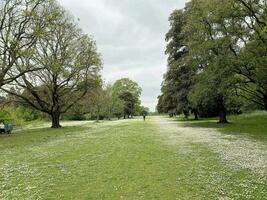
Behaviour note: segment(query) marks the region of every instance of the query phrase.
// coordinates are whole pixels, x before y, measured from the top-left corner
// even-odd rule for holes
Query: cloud
[[[60,3],[77,18],[80,19],[79,23],[82,29],[96,40],[99,50],[103,57],[104,65],[103,76],[107,82],[112,82],[122,77],[128,77],[136,81],[143,88],[142,101],[143,105],[150,107],[153,111],[157,102],[157,97],[160,93],[160,87],[163,75],[166,69],[166,56],[164,55],[165,47],[165,35],[169,28],[168,18],[171,12],[175,9],[183,8],[185,4],[186,0],[59,0]]]

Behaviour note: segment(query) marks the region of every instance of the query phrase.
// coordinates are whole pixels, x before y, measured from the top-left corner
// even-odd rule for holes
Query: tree
[[[149,113],[149,108],[147,107],[141,106],[139,110],[139,114],[143,116],[147,116]]]
[[[198,119],[197,109],[190,104],[188,96],[191,88],[193,84],[193,78],[196,72],[195,68],[190,65],[188,57],[189,49],[187,43],[187,38],[188,34],[185,32],[184,28],[186,24],[187,19],[186,10],[175,10],[171,15],[169,19],[171,27],[169,31],[166,35],[166,40],[168,43],[166,49],[166,53],[168,56],[168,67],[167,72],[164,76],[164,80],[162,84],[162,89],[163,96],[160,97],[160,104],[165,104],[165,109],[162,109],[166,112],[168,112],[171,114],[178,114],[183,113],[187,117],[189,114],[189,110],[192,110],[195,114],[195,118]]]
[[[265,30],[267,18],[266,11],[266,1],[260,1],[258,0],[254,1],[240,0],[208,1],[204,1],[206,9],[206,14],[207,18],[202,23],[209,27],[211,35],[212,34],[216,33],[217,37],[216,39],[220,38],[220,42],[228,54],[228,68],[238,79],[235,86],[237,95],[241,96],[259,105],[265,110],[267,107],[267,85],[265,77],[267,73],[266,59],[267,47],[267,36]]]
[[[124,111],[124,102],[119,98],[120,97],[116,95],[118,94],[113,93],[112,98],[111,104],[112,112],[113,116],[117,117],[119,119],[123,117]]]
[[[156,110],[159,114],[166,113],[166,109],[164,108],[163,95],[162,93],[161,95],[159,95],[157,99],[158,99],[158,102],[156,106]]]
[[[85,114],[90,114],[98,120],[102,118],[105,118],[109,120],[113,117],[121,118],[123,116],[124,102],[117,96],[113,90],[113,85],[108,84],[106,85],[105,85],[100,78],[97,82],[90,84],[93,86],[87,94],[78,102],[70,109],[66,115],[66,117],[73,119],[82,119],[86,118]]]
[[[1,0],[0,5],[0,73],[0,88],[4,85],[8,84],[27,73],[38,69],[38,67],[29,65],[23,65],[23,59],[32,55],[32,49],[52,17],[48,11],[47,4],[45,0]]]
[[[225,46],[230,50],[232,54],[231,66],[230,70],[237,75],[239,79],[236,85],[236,90],[237,94],[259,105],[264,109],[267,109],[267,85],[266,80],[267,70],[266,62],[267,46],[267,36],[265,29],[267,23],[266,0],[261,1],[257,0],[256,1],[238,0],[222,1],[214,7],[215,13],[218,17],[215,22],[217,25],[212,28],[221,32],[219,33],[227,36],[227,40],[224,41]]]
[[[134,93],[132,93],[128,91],[124,91],[120,94],[119,98],[124,102],[124,106],[123,110],[124,114],[124,120],[127,116],[127,118],[133,117],[132,116],[134,113],[135,107],[137,103],[137,101],[133,94]]]
[[[49,9],[53,18],[49,20],[49,25],[46,26],[46,32],[38,37],[37,43],[32,48],[34,52],[30,57],[24,57],[22,64],[27,67],[32,66],[39,66],[41,70],[30,72],[15,80],[13,86],[4,87],[3,90],[20,98],[20,100],[32,107],[51,116],[52,122],[52,128],[60,128],[59,120],[61,115],[66,112],[86,95],[91,86],[92,80],[98,78],[101,62],[99,55],[96,50],[95,42],[82,32],[64,10],[55,1],[49,1],[46,5]]]
[[[92,116],[96,114],[96,99],[98,99],[99,91],[101,90],[102,92],[102,79],[99,75],[99,77],[91,80],[90,87],[88,91],[85,96],[68,110],[64,115],[67,119],[78,120],[86,119],[86,115],[89,114],[93,115]]]
[[[140,98],[142,90],[140,86],[135,81],[131,80],[128,78],[123,78],[118,80],[114,83],[113,88],[114,92],[116,93],[127,92],[125,91],[130,92],[138,99]]]
[[[124,102],[117,93],[115,93],[113,85],[107,84],[109,85],[104,85],[95,92],[91,101],[92,102],[90,106],[92,107],[94,111],[93,113],[96,113],[99,117],[100,115],[109,120],[113,117],[117,117],[119,119],[121,118],[124,112]]]
[[[114,90],[114,89],[113,85],[108,85],[105,87],[106,99],[106,115],[109,120],[112,119],[110,118],[116,116],[119,120],[122,117],[123,113],[124,102],[121,100]]]
[[[137,107],[140,106],[141,100],[140,102],[140,97],[142,90],[139,85],[135,82],[127,78],[123,78],[123,79],[118,80],[114,83],[113,87],[114,95],[118,97],[119,97],[119,99],[123,101],[123,106],[124,106],[123,110],[124,118],[128,117],[128,118],[133,115]]]
[[[208,1],[208,0],[200,2],[193,0],[190,5],[188,13],[190,19],[187,24],[186,30],[190,33],[190,37],[188,37],[188,43],[190,50],[190,54],[191,60],[194,60],[197,68],[198,68],[198,77],[191,93],[193,93],[191,100],[196,104],[203,104],[203,102],[216,102],[219,116],[219,123],[227,123],[226,115],[227,113],[227,104],[234,95],[234,86],[236,82],[235,76],[231,71],[232,66],[231,62],[232,58],[232,52],[228,45],[233,39],[223,32],[223,26],[217,21],[220,21],[222,16],[227,12],[226,8],[230,5],[226,2]]]
[[[92,98],[92,100],[91,105],[92,109],[91,113],[95,115],[98,122],[100,119],[101,114],[102,116],[106,114],[107,108],[107,94],[105,90],[101,87],[94,91],[94,98]]]

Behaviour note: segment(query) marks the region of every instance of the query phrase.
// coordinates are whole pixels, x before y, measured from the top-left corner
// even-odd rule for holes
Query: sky
[[[98,50],[103,58],[103,77],[106,83],[113,83],[118,79],[127,77],[137,82],[143,90],[141,99],[144,106],[149,107],[151,111],[154,111],[157,103],[157,97],[160,93],[161,83],[163,78],[163,74],[166,72],[167,58],[164,52],[166,47],[165,36],[169,29],[169,24],[168,20],[169,16],[173,10],[183,8],[185,4],[186,0],[59,0],[62,6],[72,14],[77,19],[79,24],[83,31],[93,37],[97,44]]]

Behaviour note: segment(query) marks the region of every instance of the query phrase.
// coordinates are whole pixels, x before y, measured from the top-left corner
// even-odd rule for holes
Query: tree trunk
[[[186,119],[188,119],[189,115],[189,114],[188,110],[183,110],[183,113]]]
[[[223,124],[227,124],[228,122],[226,115],[227,117],[227,113],[226,108],[225,108],[223,99],[220,99],[218,103],[219,118],[219,122],[217,123]]]
[[[50,128],[61,128],[60,121],[60,113],[59,112],[55,112],[51,114],[52,122],[52,127]]]
[[[194,120],[199,120],[198,112],[197,109],[193,109],[192,111],[194,114]]]

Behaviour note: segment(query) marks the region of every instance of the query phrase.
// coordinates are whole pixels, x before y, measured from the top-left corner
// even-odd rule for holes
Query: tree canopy
[[[242,106],[242,101],[248,101],[252,102],[262,109],[267,109],[267,88],[266,79],[267,75],[266,56],[266,16],[266,1],[226,0],[219,1],[203,0],[191,0],[183,10],[176,10],[171,14],[170,21],[171,28],[166,37],[167,43],[168,66],[162,86],[162,94],[159,98],[158,107],[159,112],[167,112],[175,114],[190,110],[195,113],[205,114],[206,111],[213,115],[220,115],[220,123],[227,123],[226,114],[232,112],[239,112]],[[188,112],[184,112],[186,116]]]
[[[35,70],[39,67],[28,66],[23,65],[23,61],[26,57],[30,57],[33,53],[32,48],[36,43],[39,37],[43,34],[46,27],[49,23],[52,16],[48,9],[48,5],[45,0],[34,0],[30,1],[26,0],[2,0],[0,3],[0,32],[1,30],[0,39],[0,87],[10,83],[16,79],[27,73]]]
[[[118,96],[121,101],[122,99],[123,103],[123,114],[124,118],[132,116],[139,108],[141,103],[140,98],[142,90],[140,86],[135,81],[131,80],[128,78],[123,78],[118,80],[114,83],[113,88],[114,94]]]

